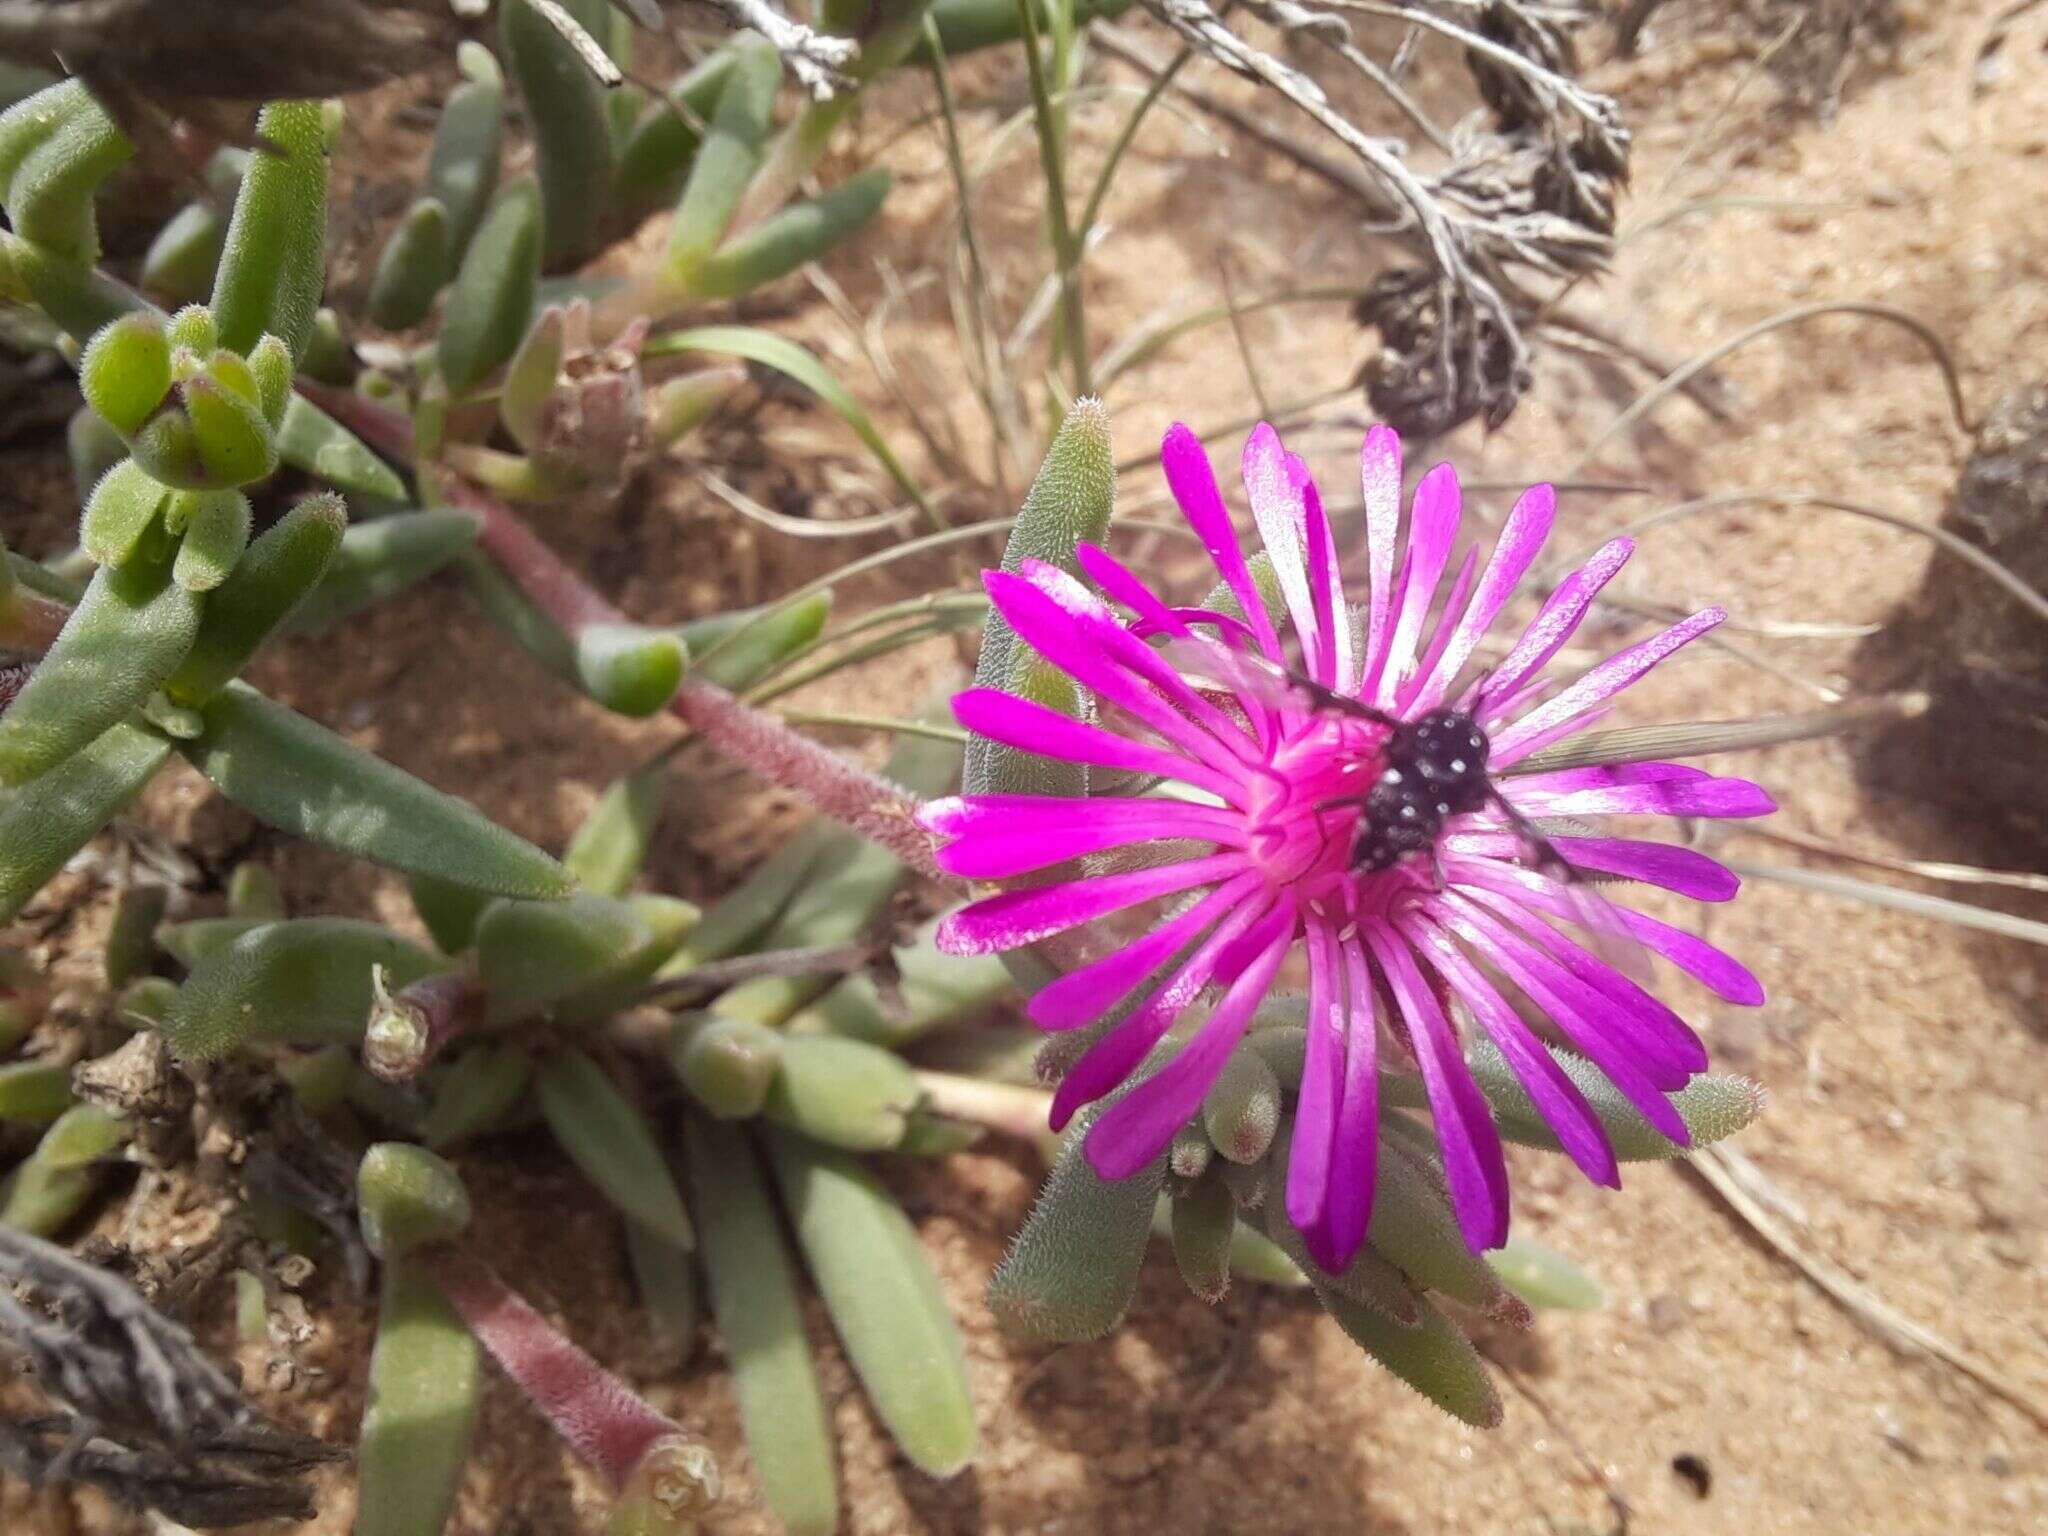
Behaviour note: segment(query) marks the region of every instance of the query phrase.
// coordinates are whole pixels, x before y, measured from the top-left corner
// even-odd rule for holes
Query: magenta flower
[[[1171,605],[1102,549],[1082,544],[1078,564],[1109,599],[1041,561],[984,576],[993,604],[1022,640],[1088,690],[1113,730],[989,688],[958,694],[954,713],[966,729],[1021,751],[1178,783],[1192,797],[964,795],[931,803],[922,817],[951,873],[999,881],[1150,842],[1194,845],[1185,856],[1005,891],[962,908],[941,927],[940,947],[963,955],[1012,950],[1131,909],[1161,905],[1149,930],[1038,991],[1028,1013],[1048,1031],[1094,1026],[1155,981],[1067,1072],[1054,1099],[1054,1128],[1134,1075],[1198,996],[1220,993],[1205,1021],[1093,1123],[1086,1152],[1104,1178],[1127,1177],[1154,1159],[1189,1118],[1297,948],[1307,967],[1308,1046],[1289,1160],[1285,1207],[1321,1265],[1341,1271],[1365,1240],[1375,1179],[1378,1067],[1412,1065],[1423,1081],[1462,1231],[1476,1251],[1505,1241],[1509,1206],[1500,1136],[1461,1051],[1452,998],[1494,1042],[1570,1155],[1594,1182],[1618,1185],[1617,1163],[1597,1116],[1501,988],[1518,990],[1666,1136],[1685,1144],[1688,1130],[1667,1099],[1708,1060],[1695,1032],[1613,962],[1595,929],[1618,930],[1736,1004],[1761,1003],[1762,987],[1738,962],[1701,939],[1624,907],[1585,901],[1490,794],[1446,790],[1416,834],[1388,841],[1401,794],[1367,809],[1365,795],[1413,735],[1324,701],[1253,686],[1272,668],[1218,657],[1228,690],[1175,660],[1229,648],[1266,657],[1402,723],[1460,709],[1482,733],[1476,765],[1493,775],[1605,716],[1619,692],[1724,617],[1711,608],[1605,660],[1555,692],[1544,671],[1633,548],[1618,538],[1565,579],[1477,682],[1461,679],[1553,527],[1555,494],[1540,484],[1520,497],[1488,558],[1470,550],[1437,603],[1459,529],[1461,491],[1449,464],[1419,482],[1401,543],[1399,436],[1375,427],[1362,448],[1369,600],[1357,617],[1345,606],[1332,530],[1304,465],[1262,424],[1244,448],[1243,478],[1299,650],[1293,654],[1261,602],[1202,446],[1184,426],[1170,430],[1161,450],[1168,483],[1245,617]],[[1520,819],[1614,814],[1746,818],[1774,809],[1761,787],[1668,762],[1511,774],[1491,782]],[[1697,851],[1624,837],[1556,835],[1552,845],[1571,865],[1717,902],[1735,894],[1736,876]]]

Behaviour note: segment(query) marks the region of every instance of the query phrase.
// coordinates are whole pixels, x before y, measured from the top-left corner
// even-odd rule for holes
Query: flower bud
[[[415,1248],[458,1235],[468,1227],[472,1215],[469,1196],[454,1168],[435,1154],[412,1144],[387,1142],[373,1145],[364,1154],[357,1177],[357,1199],[362,1235],[372,1254],[389,1262]]]
[[[171,386],[171,353],[163,322],[153,314],[137,312],[122,316],[99,331],[88,344],[80,362],[80,386],[88,405],[125,437],[135,434],[162,403]]]

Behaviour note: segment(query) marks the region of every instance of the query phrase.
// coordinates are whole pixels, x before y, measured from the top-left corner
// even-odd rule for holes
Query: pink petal
[[[1361,450],[1360,470],[1367,525],[1369,595],[1365,666],[1361,687],[1370,689],[1383,672],[1389,632],[1395,576],[1395,553],[1400,524],[1402,489],[1402,450],[1399,435],[1389,427],[1376,425],[1369,429]]]
[[[1501,893],[1533,908],[1578,923],[1593,915],[1604,929],[1624,932],[1671,961],[1727,1001],[1750,1007],[1764,1002],[1764,990],[1753,974],[1728,954],[1700,938],[1610,901],[1591,909],[1580,906],[1556,880],[1531,870],[1485,861],[1446,860],[1446,870],[1453,883],[1469,884]]]
[[[1161,445],[1161,464],[1170,489],[1186,520],[1204,543],[1221,577],[1236,596],[1267,657],[1278,661],[1282,655],[1277,635],[1247,567],[1238,536],[1223,501],[1211,465],[1198,439],[1187,426],[1177,423],[1169,429]]]
[[[1024,795],[979,795],[928,802],[919,816],[920,825],[938,835],[954,839],[934,855],[940,868],[964,878],[1002,880],[1033,872],[1085,855],[1144,842],[1189,838],[1241,849],[1248,835],[1240,813],[1168,800],[1119,797],[1073,798]]]
[[[1351,618],[1345,604],[1340,564],[1335,546],[1333,531],[1316,486],[1311,481],[1304,486],[1306,553],[1312,601],[1319,632],[1318,662],[1323,669],[1316,678],[1347,696],[1357,683],[1358,660]]]
[[[1383,920],[1361,924],[1363,934],[1406,1022],[1444,1156],[1450,1195],[1463,1234],[1475,1252],[1499,1246],[1505,1241],[1508,1223],[1508,1195],[1505,1166],[1499,1135],[1485,1100],[1465,1064],[1456,1035],[1432,989],[1421,976],[1407,945]]]
[[[1246,864],[1242,853],[1226,852],[1152,868],[1118,872],[1047,886],[999,893],[953,912],[942,923],[936,935],[937,946],[948,954],[976,955],[1011,950],[1138,904],[1223,880],[1241,871]]]
[[[956,693],[951,703],[956,720],[964,729],[1015,749],[1040,754],[1060,760],[1173,779],[1206,790],[1234,803],[1244,794],[1242,781],[1201,761],[1082,722],[1039,703],[986,687]]]
[[[1440,660],[1454,635],[1453,616],[1462,612],[1478,569],[1478,551],[1476,547],[1468,550],[1444,603],[1442,615],[1425,652],[1408,684],[1402,689],[1399,704],[1400,712],[1411,717],[1429,707],[1414,702],[1429,691]]]
[[[1186,753],[1208,763],[1229,756],[1222,738],[1187,717],[1177,705],[1225,719],[1176,677],[1167,692],[1172,704],[1146,685],[1155,678],[1132,666],[1130,656],[1117,645],[1123,639],[1148,659],[1151,669],[1172,678],[1173,674],[1148,647],[1128,635],[1105,608],[1070,577],[1063,587],[1042,574],[1058,570],[1026,561],[1026,573],[984,571],[983,582],[995,606],[1022,639],[1049,662]],[[1240,729],[1225,721],[1230,732],[1245,740]]]
[[[1538,614],[1487,680],[1480,711],[1485,719],[1500,718],[1503,702],[1511,698],[1575,633],[1597,594],[1619,571],[1634,551],[1633,540],[1618,538],[1605,545],[1589,561],[1566,578],[1550,595]]]
[[[1178,1130],[1190,1120],[1269,989],[1292,944],[1295,912],[1293,897],[1284,896],[1258,931],[1263,944],[1255,961],[1246,967],[1199,1030],[1163,1067],[1106,1110],[1089,1131],[1085,1150],[1097,1172],[1107,1180],[1128,1177],[1161,1153]]]
[[[1620,1187],[1618,1165],[1603,1127],[1582,1094],[1525,1023],[1462,952],[1429,920],[1411,912],[1396,919],[1396,927],[1430,961],[1452,990],[1466,1002],[1567,1152],[1591,1181],[1609,1187]]]
[[[1364,953],[1355,938],[1342,944],[1341,953],[1351,1005],[1347,1034],[1342,1105],[1334,1134],[1327,1194],[1320,1217],[1302,1233],[1311,1258],[1327,1272],[1338,1275],[1348,1268],[1367,1238],[1374,1203],[1379,1132],[1377,1050],[1374,995]]]
[[[1326,919],[1312,917],[1304,924],[1309,975],[1306,1054],[1289,1160],[1286,1207],[1290,1221],[1306,1232],[1324,1209],[1337,1119],[1343,1092],[1343,1053],[1349,1008],[1344,975],[1333,929]]]
[[[1219,955],[1269,913],[1270,907],[1266,900],[1254,899],[1239,903],[1164,984],[1153,991],[1136,1009],[1093,1044],[1060,1081],[1049,1116],[1052,1129],[1061,1130],[1079,1108],[1111,1091],[1130,1075],[1164,1036],[1178,1017],[1212,979]]]
[[[1298,474],[1272,426],[1261,422],[1248,437],[1241,455],[1241,472],[1254,518],[1312,676],[1327,684],[1328,678],[1313,671],[1321,645],[1321,629],[1308,582],[1304,545],[1306,470]]]
[[[1530,816],[1585,816],[1615,814],[1645,814],[1733,819],[1770,815],[1777,807],[1768,793],[1751,781],[1702,774],[1692,778],[1626,783],[1551,794],[1524,789],[1512,776],[1503,782],[1502,793],[1515,808]]]
[[[1596,665],[1560,694],[1495,736],[1492,760],[1497,768],[1509,765],[1534,748],[1527,745],[1534,737],[1582,714],[1633,684],[1660,662],[1725,619],[1725,611],[1713,606]]]
[[[1472,887],[1452,894],[1487,909],[1558,963],[1586,990],[1588,1004],[1605,1029],[1642,1064],[1644,1075],[1662,1091],[1677,1091],[1695,1073],[1708,1067],[1708,1054],[1698,1036],[1670,1006],[1564,932],[1553,927],[1512,898]]]
[[[1410,707],[1423,712],[1439,704],[1545,544],[1556,519],[1556,495],[1551,485],[1540,484],[1530,487],[1515,503],[1490,556],[1482,579],[1470,606],[1465,608],[1440,657],[1422,670],[1426,681]],[[1459,611],[1455,601],[1446,607],[1447,614]]]
[[[1575,867],[1660,887],[1698,901],[1719,902],[1731,899],[1739,888],[1739,879],[1724,866],[1697,851],[1668,843],[1630,839],[1553,836],[1550,840],[1564,859]],[[1525,853],[1524,838],[1510,831],[1455,832],[1443,840],[1445,853],[1514,861]]]
[[[1461,936],[1511,980],[1659,1131],[1680,1144],[1689,1144],[1689,1130],[1660,1088],[1608,1027],[1609,1014],[1590,990],[1550,956],[1495,919],[1453,894],[1432,903],[1427,909]]]
[[[1132,943],[1051,982],[1032,996],[1025,1012],[1043,1030],[1064,1030],[1092,1024],[1104,1017],[1136,987],[1235,906],[1251,898],[1263,881],[1263,876],[1250,871],[1208,893],[1186,911],[1166,921]]]
[[[1433,467],[1417,485],[1410,512],[1408,546],[1403,564],[1401,597],[1383,665],[1378,678],[1376,702],[1383,708],[1391,707],[1408,678],[1408,670],[1457,534],[1461,513],[1461,495],[1455,469],[1446,462]]]

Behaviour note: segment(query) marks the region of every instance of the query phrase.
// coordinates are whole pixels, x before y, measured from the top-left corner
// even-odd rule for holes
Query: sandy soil
[[[1165,1259],[1150,1266],[1127,1328],[1101,1345],[1024,1352],[994,1332],[979,1291],[1036,1186],[1029,1156],[988,1151],[897,1177],[968,1333],[985,1451],[975,1470],[941,1485],[904,1466],[871,1419],[818,1317],[815,1333],[841,1432],[848,1533],[1574,1533],[1630,1529],[1679,1536],[1886,1532],[1981,1536],[2048,1527],[2048,1447],[2039,1424],[1926,1358],[1897,1355],[1787,1267],[1682,1169],[1647,1168],[1607,1196],[1548,1159],[1517,1166],[1521,1227],[1598,1275],[1609,1304],[1497,1344],[1521,1384],[1497,1433],[1457,1429],[1361,1360],[1308,1301],[1241,1288],[1214,1310],[1188,1298]],[[1910,310],[1952,346],[1973,408],[2036,377],[2048,331],[2047,16],[2021,23],[1997,88],[1973,98],[1969,67],[1994,3],[1922,7],[1891,68],[1851,82],[1831,122],[1781,110],[1744,48],[1674,12],[1639,62],[1598,67],[1638,135],[1628,229],[1693,200],[1722,200],[1628,240],[1611,277],[1581,298],[1642,345],[1681,359],[1789,306],[1853,298]],[[1926,921],[1759,881],[1705,924],[1764,977],[1772,1001],[1755,1013],[1685,996],[1720,1063],[1768,1083],[1773,1106],[1740,1146],[1798,1213],[1801,1240],[1896,1306],[2048,1400],[2048,1282],[2043,1279],[2048,1100],[2038,956]],[[1566,494],[1565,545],[1588,544],[1645,509],[1692,494],[1788,487],[1934,519],[1967,448],[1924,347],[1896,326],[1835,315],[1759,340],[1724,364],[1738,414],[1720,426],[1682,400],[1576,467],[1618,402],[1577,364],[1552,359],[1506,429],[1445,445],[1470,482],[1557,477],[1636,483],[1661,500]],[[439,585],[392,606],[345,666],[311,645],[266,662],[267,686],[554,847],[605,783],[665,737],[568,700]],[[1222,263],[1239,293],[1368,279],[1375,251],[1330,190],[1248,147],[1161,115],[1125,167],[1087,293],[1097,338],[1218,299]],[[731,1393],[710,1347],[679,1373],[640,1337],[622,1267],[588,1264],[615,1245],[609,1222],[545,1151],[513,1143],[465,1166],[504,1269],[580,1340],[709,1439],[733,1475],[732,1536],[759,1533]],[[1927,543],[1830,513],[1749,508],[1668,525],[1647,537],[1627,595],[1677,607],[1722,601],[1747,625],[1876,623],[1920,582]],[[563,551],[638,616],[673,620],[764,595],[841,557],[742,529],[683,467],[654,471],[612,516],[548,521]],[[1142,456],[1171,418],[1222,424],[1343,382],[1365,346],[1337,304],[1274,309],[1249,318],[1256,386],[1225,327],[1199,332],[1120,380],[1110,398],[1121,453]],[[1857,786],[1853,741],[1780,748],[1749,763],[1785,804],[1780,825],[1865,851],[1963,858],[1969,830]],[[1847,667],[1854,638],[1735,634],[1733,650],[1697,652],[1640,691],[1639,718],[1735,716],[1807,708]],[[594,1528],[594,1490],[494,1383],[456,1530],[550,1535]],[[346,1441],[359,1411],[370,1319],[330,1276],[311,1283],[308,1337],[241,1361],[289,1421]],[[948,191],[919,85],[905,84],[863,126],[905,175],[884,229],[833,267],[860,306],[881,293],[881,264],[911,275],[940,252]],[[667,820],[650,876],[663,890],[714,892],[788,825],[789,808],[705,762]],[[256,850],[272,857],[300,907],[404,912],[391,881],[252,832],[184,781],[151,796],[148,820],[191,840],[209,869]],[[975,212],[1011,315],[1042,271],[1033,210],[1007,190],[1035,176],[1028,135],[1012,137]],[[970,424],[943,304],[930,290],[906,303],[886,334],[912,398]],[[29,1533],[119,1529],[88,1499],[0,1494],[0,1526]],[[844,487],[860,460],[814,417],[771,406],[765,448],[832,446],[805,486]],[[1340,499],[1362,417],[1354,399],[1294,438]],[[12,486],[4,515],[62,537],[48,475]],[[794,328],[858,371],[860,355],[829,312],[803,292]],[[892,697],[935,685],[953,659],[941,652],[890,677]],[[1014,103],[1011,73],[962,71],[964,96]],[[1129,94],[1081,111],[1084,141],[1107,142]],[[1789,850],[1738,838],[1728,851],[1761,863],[1797,862]],[[346,1531],[350,1496],[338,1479],[317,1530]],[[915,439],[879,388],[872,398],[892,437]],[[1128,476],[1130,505],[1157,494],[1155,473]],[[87,954],[90,918],[57,938]],[[1475,496],[1496,517],[1506,492]]]

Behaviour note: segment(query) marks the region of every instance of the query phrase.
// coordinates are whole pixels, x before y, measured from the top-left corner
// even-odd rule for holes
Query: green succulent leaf
[[[273,101],[258,114],[257,133],[262,148],[252,158],[237,198],[211,300],[222,346],[247,354],[266,332],[282,337],[295,359],[303,356],[325,281],[328,160],[335,120],[323,101]]]
[[[228,798],[268,824],[340,851],[410,873],[428,875],[500,894],[546,900],[566,895],[573,884],[558,862],[486,818],[467,803],[431,787],[311,721],[236,682],[201,708],[202,732],[179,749]]]
[[[964,1345],[936,1276],[907,1217],[879,1182],[852,1157],[784,1133],[768,1137],[771,1160],[799,1245],[850,1360],[878,1414],[906,1456],[927,1475],[943,1478],[959,1473],[974,1458],[977,1436]]]
[[[446,967],[445,959],[378,924],[351,919],[308,918],[258,924],[202,958],[182,985],[161,1031],[176,1052],[189,1060],[212,1060],[254,1042],[351,1045],[359,1040],[373,1001],[373,970],[381,969],[387,984],[395,989]]]
[[[677,1248],[694,1248],[695,1236],[674,1179],[641,1112],[621,1092],[598,1064],[579,1050],[554,1053],[539,1064],[533,1081],[537,1102],[552,1132],[576,1166],[623,1212]]]
[[[765,1504],[793,1536],[830,1536],[840,1522],[834,1442],[812,1361],[794,1263],[776,1220],[774,1200],[754,1150],[738,1129],[691,1114],[684,1121],[694,1209],[705,1233],[702,1248],[713,1314],[732,1374],[742,1422]]]
[[[465,1324],[433,1282],[414,1265],[402,1262],[386,1265],[376,1339],[372,1350],[358,1455],[355,1536],[432,1536],[446,1526],[468,1458],[482,1387],[478,1345]]]

